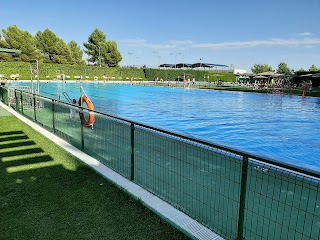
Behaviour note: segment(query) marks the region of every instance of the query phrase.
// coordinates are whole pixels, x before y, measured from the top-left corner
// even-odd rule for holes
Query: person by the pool
[[[1,85],[3,86],[7,84],[6,83],[8,79],[6,77],[5,79],[1,81]]]

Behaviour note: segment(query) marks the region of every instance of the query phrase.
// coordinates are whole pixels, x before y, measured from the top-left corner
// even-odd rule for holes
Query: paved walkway
[[[221,237],[185,214],[146,190],[105,166],[95,159],[76,148],[67,142],[59,138],[52,133],[44,129],[32,121],[24,117],[11,108],[4,104],[0,100],[0,117],[14,115],[21,120],[60,146],[99,173],[103,176],[111,181],[119,187],[127,192],[135,198],[140,201],[149,209],[167,221],[187,235],[194,239],[207,240],[224,240]]]
[[[3,116],[9,116],[13,114],[11,113],[4,108],[0,105],[0,117]]]

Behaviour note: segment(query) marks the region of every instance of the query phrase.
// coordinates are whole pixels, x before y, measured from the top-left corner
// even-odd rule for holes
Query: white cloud
[[[304,32],[297,35],[301,36],[308,37],[313,35],[315,35],[309,32]]]
[[[310,38],[306,38],[304,39],[280,39],[260,40],[252,41],[234,42],[212,43],[193,44],[192,47],[195,48],[220,49],[233,48],[246,48],[262,46],[305,46],[320,45],[320,39],[316,38],[312,39]]]
[[[310,48],[320,45],[320,38],[309,38],[313,34],[305,32],[300,34],[300,35],[304,34],[304,38],[298,38],[282,39],[278,38],[266,40],[240,41],[231,42],[211,43],[199,43],[197,44],[190,40],[171,40],[166,43],[150,43],[144,39],[131,39],[121,40],[120,42],[129,47],[142,48],[157,50],[166,49],[176,49],[174,48],[185,49],[193,48],[200,49],[234,49],[259,47],[263,46],[265,47],[280,46],[291,47],[289,46],[297,47],[301,47]]]
[[[146,40],[142,39],[127,39],[129,40],[125,40],[119,41],[130,47],[151,48],[149,49],[169,49],[174,48],[177,46],[174,44],[152,44],[147,42]]]
[[[170,43],[177,45],[188,45],[193,44],[193,41],[189,40],[171,40]]]
[[[189,40],[171,40],[167,42],[169,43],[150,43],[146,41],[148,40],[142,39],[125,39],[127,40],[123,40],[119,41],[121,42],[129,47],[137,47],[155,49],[172,49],[178,47],[189,46],[193,44],[193,41]]]

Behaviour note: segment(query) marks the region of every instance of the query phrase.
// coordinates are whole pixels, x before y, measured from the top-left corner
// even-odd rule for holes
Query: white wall
[[[234,69],[234,72],[232,73],[237,74],[242,74],[247,73],[247,71],[243,69]]]

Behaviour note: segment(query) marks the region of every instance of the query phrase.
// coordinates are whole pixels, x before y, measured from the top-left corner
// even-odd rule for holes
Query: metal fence
[[[1,100],[12,106],[15,110],[34,121],[98,160],[105,165],[156,195],[222,236],[227,239],[320,239],[320,174],[240,151],[151,127],[95,111],[95,122],[93,128],[88,128],[81,123],[78,113],[82,112],[87,117],[90,110],[57,100],[16,89],[11,89],[1,88]],[[7,96],[14,96],[14,101],[6,101]]]

